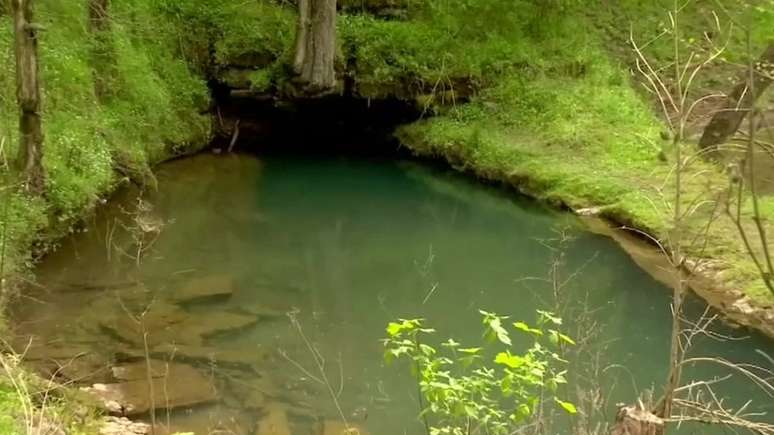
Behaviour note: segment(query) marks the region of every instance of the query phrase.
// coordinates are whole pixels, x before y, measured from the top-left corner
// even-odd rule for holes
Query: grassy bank
[[[73,230],[79,218],[128,177],[140,182],[151,182],[148,165],[200,146],[209,138],[208,95],[204,81],[191,73],[185,62],[177,56],[175,38],[179,31],[159,15],[154,2],[143,0],[116,3],[111,11],[112,23],[109,33],[98,38],[87,30],[87,2],[64,2],[53,0],[36,1],[36,18],[44,27],[40,39],[41,84],[43,92],[44,165],[47,173],[46,192],[44,198],[31,198],[14,188],[18,177],[12,166],[18,140],[12,24],[9,16],[0,14],[0,51],[4,59],[0,67],[0,141],[3,145],[0,160],[4,187],[0,201],[3,226],[4,278],[24,271],[32,259],[30,248],[34,243],[43,244],[54,243],[57,238]],[[95,78],[98,74],[104,78],[108,91],[99,100],[95,92]]]
[[[40,34],[41,83],[43,94],[44,165],[47,173],[46,190],[44,197],[31,197],[17,189],[19,177],[13,166],[18,139],[12,23],[6,8],[0,7],[0,128],[0,209],[2,260],[2,305],[13,295],[15,286],[24,280],[36,253],[50,249],[61,237],[77,229],[78,222],[119,185],[130,178],[139,183],[153,184],[150,164],[202,147],[209,140],[208,92],[204,80],[194,74],[176,52],[176,37],[181,32],[159,14],[154,1],[140,0],[113,3],[111,31],[97,38],[87,30],[87,1],[40,0],[35,3],[37,20],[45,28]],[[44,403],[34,376],[14,366],[12,372],[0,370],[0,434],[33,433],[24,427],[30,420],[31,406],[45,404],[47,418],[51,423],[68,428],[68,433],[95,433],[85,419],[73,415],[74,402],[54,393]],[[95,92],[95,77],[98,73],[105,81],[108,91],[99,98]],[[20,382],[29,389],[19,391]]]
[[[652,96],[637,91],[637,81],[630,68],[635,54],[626,46],[630,32],[641,41],[651,42],[646,51],[658,68],[671,63],[674,56],[669,35],[653,40],[664,28],[669,4],[641,6],[635,2],[623,2],[620,6],[565,15],[560,30],[540,42],[534,57],[474,96],[469,103],[455,106],[447,113],[402,128],[399,134],[402,142],[418,154],[446,159],[451,165],[484,178],[511,184],[540,198],[575,209],[599,207],[602,215],[618,223],[644,230],[666,243],[670,232],[671,204],[674,194],[674,163],[670,140],[660,137],[666,127]],[[699,205],[686,220],[687,240],[704,240],[704,233],[711,220],[705,243],[690,243],[687,256],[705,262],[704,270],[720,289],[739,291],[759,306],[772,306],[774,298],[766,288],[731,219],[715,204],[729,184],[722,167],[694,159],[688,168],[682,192],[685,210]],[[733,66],[745,57],[744,36],[738,29],[729,33],[724,31],[716,39],[730,42],[722,60],[697,78],[691,95],[698,96],[717,90],[727,91],[743,69]],[[701,52],[702,33],[716,27],[712,8],[695,3],[678,17],[682,20],[680,50],[686,58],[690,52]],[[774,28],[774,12],[761,9],[733,19],[751,23],[754,54],[761,50],[772,35],[764,29]],[[770,197],[762,197],[761,204],[768,233],[774,218]],[[750,203],[744,203],[744,218],[752,228]],[[697,150],[688,142],[686,154]]]

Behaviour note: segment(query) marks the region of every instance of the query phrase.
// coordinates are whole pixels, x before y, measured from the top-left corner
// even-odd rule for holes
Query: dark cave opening
[[[213,93],[216,104],[214,110],[214,126],[216,134],[211,147],[217,152],[237,151],[263,154],[270,153],[299,153],[307,155],[326,154],[342,154],[391,156],[403,152],[394,134],[399,126],[418,120],[423,116],[423,112],[414,101],[395,99],[383,99],[373,100],[348,96],[329,96],[318,98],[283,100],[271,97],[235,96],[230,90],[213,87]]]

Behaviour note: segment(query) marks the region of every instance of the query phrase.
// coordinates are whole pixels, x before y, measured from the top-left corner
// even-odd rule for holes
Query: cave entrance
[[[273,98],[235,96],[227,91],[215,95],[216,104],[214,118],[216,135],[212,145],[213,149],[221,152],[236,151],[265,154],[270,153],[330,154],[335,153],[345,154],[390,156],[400,152],[400,145],[394,134],[397,127],[421,119],[423,112],[416,102],[397,99],[366,99],[349,96],[330,96],[318,98],[283,100]]]

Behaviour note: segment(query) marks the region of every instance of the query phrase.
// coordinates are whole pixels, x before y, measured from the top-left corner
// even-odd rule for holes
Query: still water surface
[[[156,306],[182,308],[189,331],[148,331],[150,349],[173,343],[181,347],[169,359],[195,365],[216,390],[217,402],[157,413],[157,419],[180,430],[262,434],[259,422],[266,414],[287,416],[294,434],[321,433],[320,421],[340,419],[327,390],[313,380],[321,376],[303,336],[319,351],[346,418],[374,435],[421,434],[423,429],[417,418],[416,387],[404,366],[383,364],[381,339],[387,322],[399,318],[423,317],[445,337],[473,346],[481,342],[479,308],[530,322],[537,308],[551,308],[551,285],[538,279],[547,275],[560,233],[573,237],[562,247],[565,277],[574,274],[562,297],[569,334],[576,334],[578,307],[584,302],[601,328],[596,340],[601,350],[599,380],[607,397],[606,418],[612,419],[615,402],[632,402],[636,390],[660,385],[666,374],[669,330],[669,291],[643,271],[611,240],[585,231],[574,218],[446,171],[412,162],[364,158],[202,155],[165,164],[159,172],[159,191],[147,195],[144,211],[136,212],[135,192],[125,191],[88,224],[84,233],[71,237],[37,269],[41,289],[32,290],[15,311],[23,341],[34,335],[34,346],[49,349],[82,349],[91,356],[76,371],[82,383],[116,382],[107,367],[136,359],[144,346],[115,328],[134,329],[130,318]],[[754,337],[747,340],[721,343],[704,339],[693,350],[694,355],[721,355],[731,360],[767,364],[756,349],[774,353],[770,342]],[[774,412],[772,400],[756,392],[754,387],[737,378],[722,388],[736,401],[756,400],[760,409]],[[180,303],[179,291],[199,282],[228,287],[234,293],[196,302]],[[223,312],[254,316],[258,322],[221,327]],[[687,375],[688,380],[718,374],[717,370],[695,366]],[[216,327],[202,340],[186,333],[209,323]],[[131,237],[131,216],[137,216],[147,235]],[[293,310],[301,331],[282,313]],[[184,353],[195,347],[204,358],[189,358]],[[39,365],[58,357],[41,351]],[[143,254],[137,262],[137,240],[142,240]],[[590,355],[575,367],[589,367]],[[232,357],[219,359],[217,351]]]

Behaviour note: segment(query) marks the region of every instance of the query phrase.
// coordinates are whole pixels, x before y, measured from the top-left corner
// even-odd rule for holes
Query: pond
[[[158,172],[158,190],[138,198],[136,189],[125,189],[76,234],[43,260],[37,269],[38,285],[28,290],[12,310],[19,335],[17,346],[27,349],[27,359],[43,372],[84,385],[103,383],[102,395],[119,394],[119,410],[179,431],[245,434],[333,434],[342,417],[371,435],[421,434],[415,383],[405,365],[384,363],[382,339],[389,320],[422,317],[444,337],[472,346],[482,344],[480,308],[517,320],[534,321],[536,308],[558,311],[565,317],[565,331],[577,338],[597,326],[591,344],[572,365],[581,388],[602,387],[605,398],[599,418],[612,420],[617,402],[632,403],[638,391],[662,385],[666,375],[670,325],[669,290],[642,270],[611,239],[588,232],[574,216],[551,210],[497,188],[482,185],[448,170],[404,159],[368,157],[204,154],[164,164]],[[754,336],[745,340],[716,341],[699,336],[691,354],[721,356],[737,362],[768,364],[760,352],[774,353],[772,343]],[[753,409],[774,411],[772,400],[738,377],[717,387],[736,403],[754,399]],[[557,259],[564,287],[557,307],[548,274]],[[689,368],[686,379],[706,379],[724,373],[709,365]],[[692,313],[702,313],[702,305],[693,301]],[[151,418],[149,408],[159,408]]]

